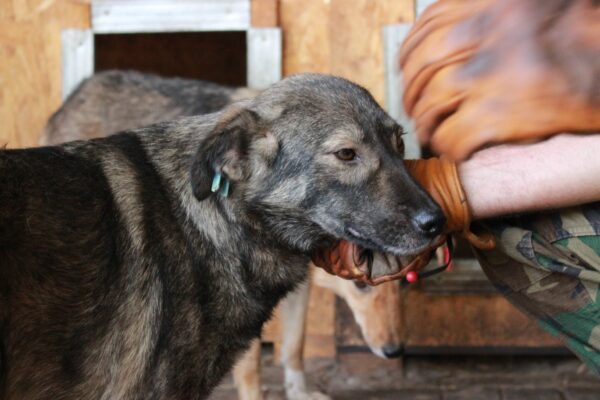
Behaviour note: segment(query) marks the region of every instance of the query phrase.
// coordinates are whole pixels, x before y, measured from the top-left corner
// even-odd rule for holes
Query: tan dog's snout
[[[331,289],[339,296],[346,301],[352,312],[356,322],[359,326],[365,341],[373,353],[383,358],[391,358],[401,356],[402,346],[400,331],[401,324],[400,311],[400,287],[398,282],[390,282],[375,286],[369,286],[361,282],[345,280],[327,273],[320,268],[312,268],[313,280],[317,285]]]

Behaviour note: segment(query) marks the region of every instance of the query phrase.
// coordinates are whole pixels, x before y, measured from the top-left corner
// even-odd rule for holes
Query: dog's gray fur
[[[280,299],[306,278],[308,255],[340,237],[376,250],[415,254],[435,240],[415,224],[415,214],[426,212],[439,215],[440,209],[409,175],[402,162],[400,127],[377,105],[367,91],[343,79],[318,75],[299,75],[276,84],[252,100],[230,106],[222,112],[163,123],[101,139],[68,143],[57,147],[0,151],[0,396],[4,399],[174,399],[205,398],[253,338],[259,337],[262,326]],[[213,171],[220,170],[233,184],[228,198],[210,192]],[[352,161],[341,161],[335,153],[344,148],[354,148],[358,156]]]
[[[175,119],[180,117],[206,114],[218,111],[232,102],[257,96],[258,91],[242,87],[237,88],[220,85],[206,81],[164,77],[153,74],[134,71],[111,70],[99,72],[83,81],[69,97],[59,111],[52,116],[42,136],[40,144],[45,145],[62,143],[68,141],[104,137],[115,132],[143,127],[156,123]]]

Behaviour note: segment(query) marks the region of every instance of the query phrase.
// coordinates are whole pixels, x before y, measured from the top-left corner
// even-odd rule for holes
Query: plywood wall
[[[0,145],[6,145],[12,148],[36,145],[40,133],[48,117],[61,104],[61,58],[60,31],[65,28],[89,28],[89,6],[85,1],[65,0],[0,0]]]
[[[304,72],[330,73],[350,79],[366,87],[382,105],[383,104],[385,83],[384,74],[382,29],[384,25],[412,21],[414,17],[414,1],[410,0],[280,0],[280,22],[284,35],[284,55],[283,66],[285,75]]]
[[[386,24],[412,20],[414,12],[413,0],[253,0],[255,26],[271,26],[279,23],[284,31],[284,75],[302,72],[319,72],[337,74],[356,81],[371,91],[379,102],[383,101],[384,92],[382,40],[381,27]],[[11,147],[35,146],[39,134],[48,117],[61,103],[61,62],[60,31],[65,28],[88,28],[90,21],[88,0],[1,0],[0,5],[0,122],[0,144],[6,144]]]

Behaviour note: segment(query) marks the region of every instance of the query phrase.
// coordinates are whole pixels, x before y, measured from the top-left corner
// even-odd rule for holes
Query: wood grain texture
[[[484,346],[507,347],[531,347],[560,346],[559,341],[541,330],[534,322],[519,311],[499,294],[481,295],[456,294],[450,295],[429,295],[418,289],[404,291],[402,300],[404,311],[403,332],[405,346],[460,347],[477,347]]]
[[[0,4],[0,120],[0,143],[12,148],[36,145],[40,134],[48,118],[61,105],[61,30],[65,28],[89,28],[89,6],[84,2],[61,0],[3,0]]]
[[[350,308],[344,300],[336,296],[335,301],[335,336],[336,346],[359,346],[366,347],[368,346],[362,335],[361,330],[354,317]],[[398,328],[401,329],[400,325]]]
[[[329,27],[329,11],[330,5],[324,0],[309,0],[305,1],[293,0],[280,0],[280,21],[283,32],[283,72],[284,76],[305,72],[330,73]]]
[[[312,285],[310,293],[306,325],[306,332],[304,354],[304,358],[330,358],[336,355],[335,332],[335,296],[331,291]],[[273,318],[263,327],[263,331],[262,338],[263,342],[268,342],[273,343],[275,352],[275,358],[279,360],[281,352],[281,311],[279,306],[275,311]]]
[[[305,358],[316,357],[333,357],[336,351],[335,344],[335,295],[329,290],[312,285],[307,320],[307,325],[304,354]]]
[[[331,0],[330,25],[331,73],[353,80],[368,89],[380,104],[384,104],[385,90],[385,79],[383,45],[383,26],[389,24],[412,21],[413,15],[413,6],[412,1],[375,1],[363,0],[359,1],[345,0]]]
[[[383,39],[382,30],[384,25],[409,21],[414,19],[414,5],[412,0],[393,1],[383,0],[312,0],[308,1],[288,0],[281,0],[280,9],[281,25],[284,31],[284,76],[302,72],[315,72],[335,74],[357,82],[369,90],[381,105],[384,101],[384,88]]]
[[[251,0],[251,25],[256,28],[263,27],[277,27],[279,24],[279,0]]]

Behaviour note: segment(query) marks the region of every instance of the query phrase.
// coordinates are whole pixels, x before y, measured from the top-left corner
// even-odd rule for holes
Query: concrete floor
[[[492,356],[488,357],[474,356],[413,356],[391,361],[380,359],[369,353],[355,352],[339,355],[337,362],[330,360],[311,360],[307,366],[312,388],[320,390],[339,400],[538,400],[600,400],[600,377],[594,376],[575,358],[568,356]],[[263,358],[263,387],[266,400],[284,400],[282,369],[274,364],[272,355],[267,352]],[[231,378],[227,377],[212,396],[210,400],[233,400],[238,399]]]

